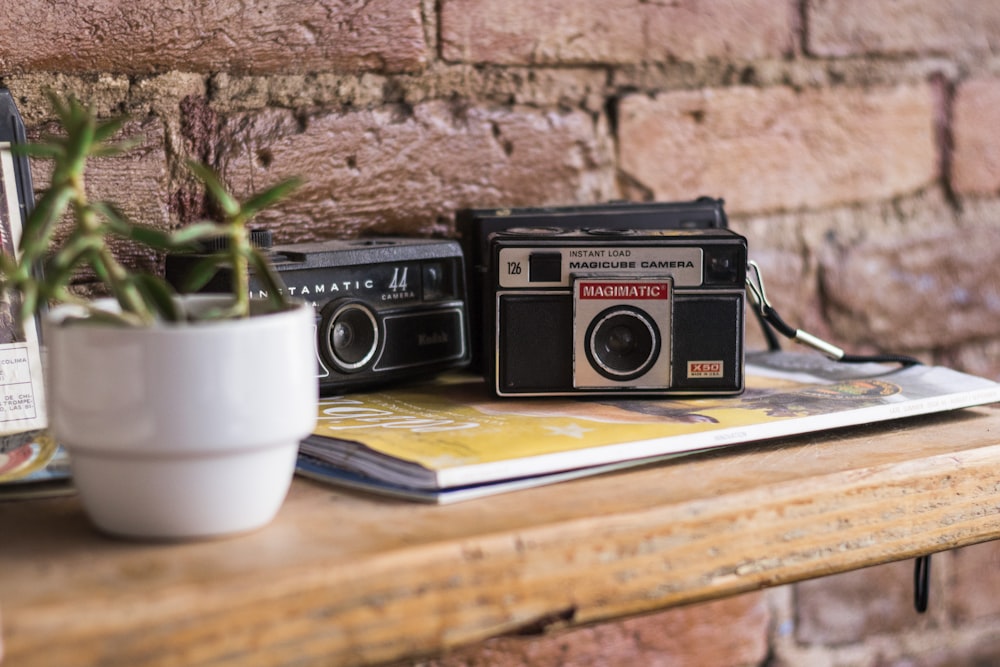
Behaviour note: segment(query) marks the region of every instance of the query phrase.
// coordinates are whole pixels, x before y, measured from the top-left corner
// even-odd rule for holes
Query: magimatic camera
[[[617,201],[587,205],[532,207],[512,207],[465,209],[456,212],[456,224],[465,257],[467,274],[466,284],[472,297],[469,302],[470,316],[473,325],[471,329],[472,366],[480,371],[485,365],[481,357],[482,343],[479,331],[488,327],[490,316],[479,308],[484,302],[492,300],[492,293],[483,298],[484,278],[487,274],[488,242],[490,235],[512,228],[541,227],[555,227],[567,230],[593,228],[611,230],[711,229],[729,227],[722,198],[703,196],[692,200],[661,202],[637,202]]]
[[[463,257],[457,241],[432,239],[379,237],[270,246],[269,257],[290,296],[311,302],[316,309],[317,353],[320,393],[327,395],[353,389],[416,378],[467,365],[469,354]],[[179,286],[199,255],[177,254],[167,256],[167,280]],[[227,291],[231,277],[228,273],[219,273],[202,291]],[[264,297],[260,282],[251,276],[251,296]],[[260,244],[268,247],[266,237]]]
[[[598,395],[733,395],[743,392],[747,251],[746,239],[728,229],[656,230],[561,229],[553,228],[507,229],[489,237],[487,291],[493,297],[483,304],[489,323],[484,333],[487,382],[498,396],[593,394]]]

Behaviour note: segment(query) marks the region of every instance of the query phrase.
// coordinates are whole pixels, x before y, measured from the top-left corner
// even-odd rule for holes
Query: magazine
[[[13,500],[71,494],[76,490],[72,483],[69,459],[66,450],[55,442],[45,430],[39,432],[29,441],[19,447],[5,452],[0,451],[0,501]]]
[[[730,445],[1000,402],[1000,384],[943,367],[837,363],[813,353],[764,352],[747,355],[745,393],[737,397],[657,400],[609,397],[512,399],[491,397],[482,378],[469,374],[449,374],[428,382],[320,400],[317,428],[301,445],[298,470],[302,475],[333,483],[418,500],[443,503],[615,470]]]

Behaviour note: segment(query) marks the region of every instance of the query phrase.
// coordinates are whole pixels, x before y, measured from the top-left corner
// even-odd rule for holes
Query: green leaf
[[[66,122],[70,117],[69,103],[64,101],[53,90],[47,90],[46,95],[53,110],[53,111],[65,127]]]
[[[218,238],[224,235],[225,231],[224,227],[216,223],[208,222],[201,222],[188,225],[179,229],[175,230],[171,233],[174,246],[178,248],[189,247],[197,242],[206,241]]]
[[[52,290],[59,289],[58,283],[69,284],[76,272],[70,267],[65,267],[59,268],[53,267],[47,264],[45,270],[46,281],[47,285],[52,285],[52,287],[47,287],[46,290]]]
[[[17,274],[18,272],[18,264],[11,255],[0,253],[0,274],[6,278]]]
[[[94,138],[95,142],[105,142],[119,132],[127,122],[128,118],[124,116],[119,116],[101,122],[96,125],[94,133]]]
[[[45,273],[48,282],[60,284],[68,283],[76,268],[95,251],[95,239],[75,235],[47,259],[45,266]]]
[[[24,144],[13,144],[8,147],[13,154],[35,157],[53,159],[61,156],[65,154],[63,146],[55,143],[28,143]]]
[[[183,316],[174,298],[175,293],[172,287],[164,280],[156,276],[145,274],[134,275],[134,283],[141,293],[144,299],[155,311],[160,318],[167,321],[176,322],[181,320]]]
[[[112,280],[105,264],[98,259],[88,259],[88,262],[91,266],[99,281],[105,285],[111,285]]]
[[[242,204],[242,210],[244,214],[248,219],[260,211],[272,205],[285,198],[292,192],[303,184],[304,180],[294,177],[280,182],[252,196]]]
[[[90,209],[91,208],[108,222],[109,229],[122,236],[128,237],[129,231],[133,225],[119,208],[110,202],[98,201],[89,202]]]
[[[125,154],[133,150],[143,143],[142,138],[134,141],[124,141],[113,144],[95,145],[89,152],[89,157],[101,158],[112,157]]]
[[[216,275],[219,271],[221,267],[226,265],[224,258],[214,255],[210,255],[199,260],[195,263],[184,277],[179,286],[182,293],[197,292],[204,288]]]
[[[72,124],[67,124],[67,134],[66,141],[67,157],[71,159],[68,168],[79,173],[83,171],[85,162],[94,143],[94,136],[96,129],[96,123],[91,116],[74,117]]]
[[[122,137],[128,132],[127,117],[99,119],[92,106],[48,92],[52,108],[63,126],[58,133],[39,142],[13,148],[20,154],[53,160],[50,185],[38,200],[24,227],[20,245],[20,259],[6,258],[0,262],[0,286],[22,291],[29,312],[51,300],[87,303],[69,289],[81,267],[91,271],[117,300],[123,311],[121,315],[98,315],[124,324],[147,324],[157,319],[173,319],[178,316],[171,287],[160,277],[132,273],[115,258],[108,245],[109,237],[126,239],[158,251],[196,250],[196,242],[225,236],[230,242],[226,251],[193,259],[183,287],[188,290],[202,290],[222,271],[232,271],[234,305],[217,313],[228,318],[243,310],[249,294],[246,278],[248,262],[275,303],[284,303],[282,282],[263,254],[250,249],[244,224],[255,214],[281,200],[302,183],[298,178],[288,179],[251,196],[242,205],[228,189],[222,178],[208,166],[190,161],[188,165],[223,212],[224,223],[200,222],[173,231],[133,222],[111,202],[90,202],[83,184],[89,158],[118,155],[143,144],[145,137]]]
[[[63,187],[47,190],[37,202],[26,222],[20,242],[20,248],[22,255],[22,261],[30,263],[39,260],[48,249],[53,235],[59,223],[75,193],[71,188]]]
[[[248,260],[258,280],[262,284],[268,295],[268,301],[277,308],[288,306],[287,291],[282,280],[267,258],[259,251],[252,249],[249,254]]]
[[[20,297],[21,301],[20,314],[20,320],[22,323],[30,321],[34,316],[38,309],[39,299],[38,287],[35,283],[25,284],[20,286]]]
[[[148,225],[131,222],[115,205],[108,202],[95,202],[90,205],[107,221],[111,230],[116,234],[124,238],[138,242],[155,250],[166,251],[190,249],[192,241],[185,238],[178,238],[178,234]],[[205,223],[205,227],[211,229],[218,236],[215,223]],[[203,228],[190,235],[197,239],[197,234],[202,233],[207,234],[207,230]]]
[[[155,250],[166,251],[174,250],[178,248],[170,232],[158,229],[148,225],[132,225],[129,229],[127,237]]]
[[[233,217],[240,213],[240,206],[236,199],[232,197],[215,172],[207,166],[197,162],[189,160],[187,164],[194,174],[204,183],[210,194],[220,206],[227,217]]]

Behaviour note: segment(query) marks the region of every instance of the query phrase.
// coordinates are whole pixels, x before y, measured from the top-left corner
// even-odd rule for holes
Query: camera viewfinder
[[[455,298],[455,284],[454,277],[445,263],[438,261],[424,261],[421,266],[422,280],[422,298],[426,301],[439,300],[449,298]]]
[[[559,252],[532,252],[529,256],[529,282],[561,282],[562,278],[562,254]]]

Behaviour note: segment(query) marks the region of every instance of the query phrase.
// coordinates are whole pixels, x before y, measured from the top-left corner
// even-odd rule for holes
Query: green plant
[[[251,269],[262,282],[275,309],[287,307],[281,283],[264,254],[251,244],[248,223],[257,213],[288,195],[298,184],[297,178],[283,181],[240,202],[230,194],[211,168],[191,161],[188,165],[221,210],[222,221],[201,221],[171,232],[132,222],[111,202],[90,200],[86,188],[85,175],[89,159],[118,155],[135,147],[135,142],[114,140],[127,118],[99,120],[93,110],[74,99],[64,101],[51,94],[49,98],[63,131],[40,142],[14,146],[14,150],[53,161],[51,184],[42,192],[24,225],[19,245],[19,259],[0,254],[0,278],[7,293],[19,294],[22,322],[33,316],[42,304],[49,302],[78,303],[92,317],[135,326],[148,326],[158,321],[179,321],[186,317],[177,307],[174,288],[156,274],[130,270],[116,259],[108,242],[115,237],[142,244],[158,252],[188,251],[207,239],[223,239],[222,249],[205,256],[192,271],[184,291],[198,291],[221,267],[229,267],[232,275],[232,305],[200,315],[200,319],[249,317],[249,278]],[[96,309],[91,301],[75,295],[70,286],[75,276],[88,267],[117,302],[121,312]]]

